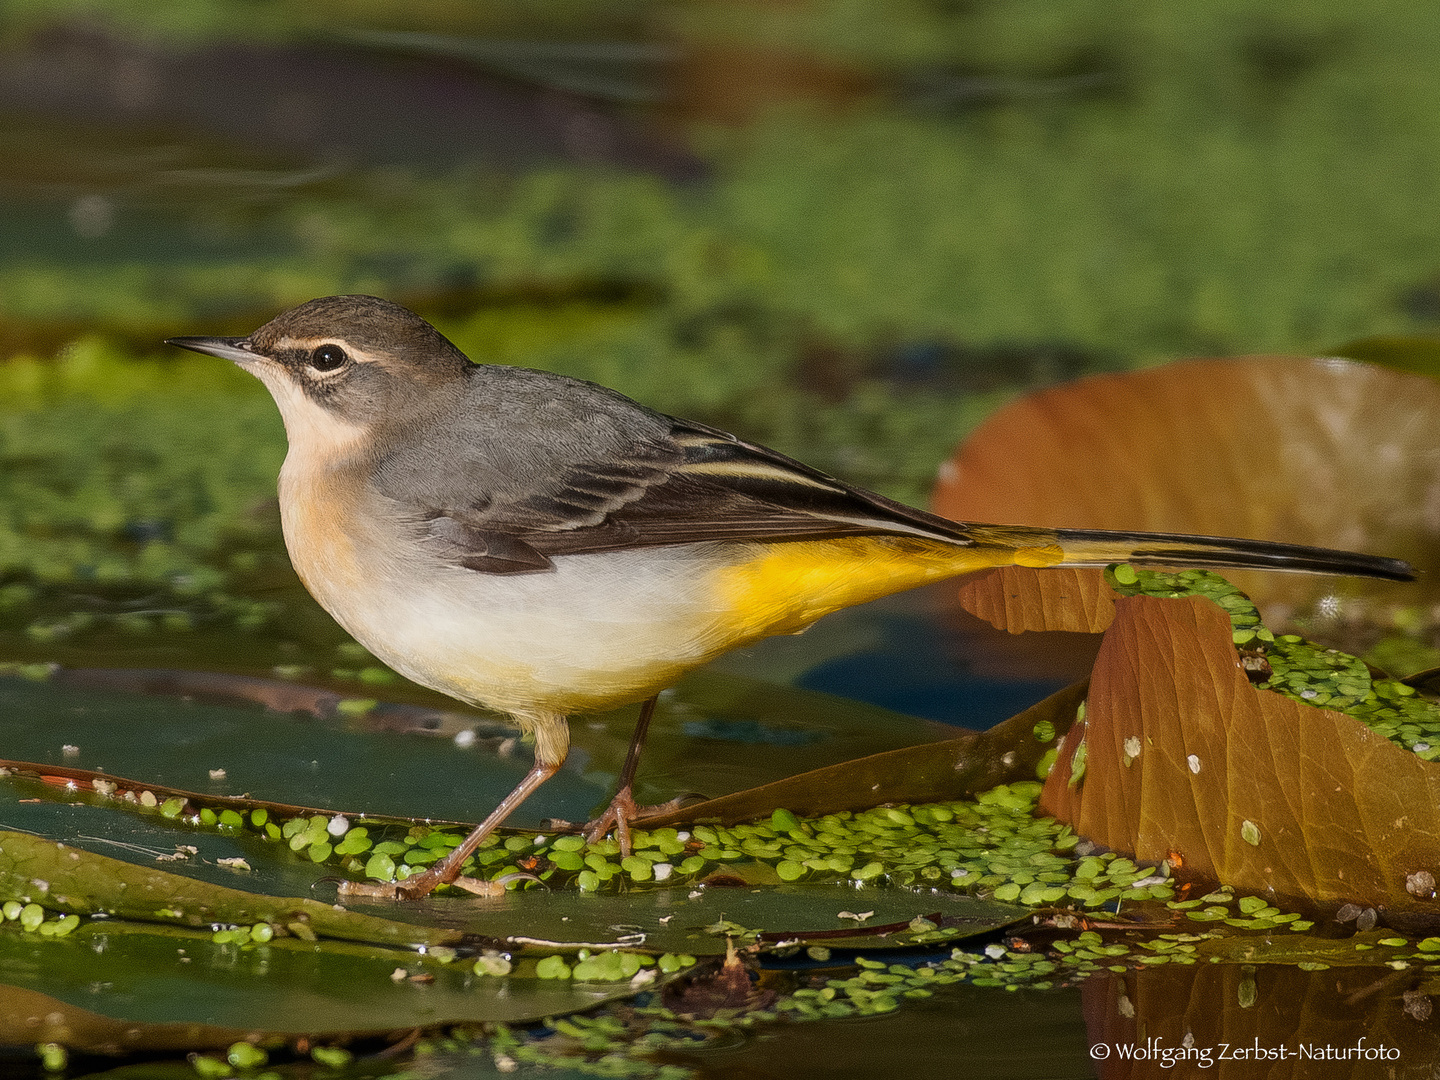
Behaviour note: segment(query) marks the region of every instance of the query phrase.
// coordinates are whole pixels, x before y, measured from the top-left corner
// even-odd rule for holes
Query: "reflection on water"
[[[1431,965],[1417,964],[1398,970],[1385,966],[1309,969],[1275,964],[1170,966],[1097,977],[1082,986],[1082,999],[1091,1056],[1101,1080],[1156,1076],[1169,1069],[1172,1075],[1323,1077],[1432,1077],[1440,1056],[1440,1030],[1431,1022],[1433,994],[1440,989]]]
[[[816,1023],[788,1025],[780,1037],[756,1039],[694,1055],[676,1055],[679,1062],[700,1067],[706,1080],[796,1080],[803,1077],[843,1077],[847,1080],[954,1080],[958,1077],[1015,1080],[1043,1077],[1055,1080],[1091,1080],[1095,1074],[1086,1053],[1086,1033],[1079,992],[1072,990],[1006,992],[960,986],[931,998],[908,1003],[895,1012],[856,1023]]]

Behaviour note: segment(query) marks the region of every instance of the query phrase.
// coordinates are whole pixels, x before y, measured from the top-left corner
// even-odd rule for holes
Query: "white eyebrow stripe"
[[[290,349],[301,351],[311,351],[323,345],[334,345],[344,350],[352,360],[362,363],[384,363],[381,359],[366,353],[345,340],[331,337],[292,338],[285,337],[277,340],[274,350],[279,351]]]

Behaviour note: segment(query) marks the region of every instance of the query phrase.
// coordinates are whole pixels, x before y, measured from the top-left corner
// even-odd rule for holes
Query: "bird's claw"
[[[619,790],[603,812],[586,826],[583,834],[587,844],[594,844],[605,836],[613,826],[623,856],[628,857],[632,851],[629,823],[640,817],[640,809],[634,801],[631,789],[628,785]]]
[[[689,793],[683,794],[661,804],[641,807],[635,803],[631,789],[627,786],[618,792],[604,811],[584,828],[583,835],[587,843],[594,843],[601,839],[613,828],[623,856],[629,856],[632,852],[630,825],[653,817],[657,817],[680,809],[694,796]]]

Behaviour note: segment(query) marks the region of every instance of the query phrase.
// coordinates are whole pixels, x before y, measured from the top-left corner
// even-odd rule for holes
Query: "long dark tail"
[[[1063,566],[1098,566],[1122,561],[1141,566],[1156,565],[1205,568],[1257,568],[1265,570],[1363,576],[1399,581],[1411,581],[1417,576],[1412,566],[1402,560],[1323,548],[1265,541],[1177,534],[1060,529],[1050,530],[1064,553]]]
[[[1030,566],[1103,566],[1113,563],[1223,569],[1254,568],[1276,571],[1362,576],[1398,581],[1414,581],[1417,572],[1403,560],[1318,547],[1259,540],[1185,534],[1034,527],[957,522],[915,509],[870,492],[854,492],[880,512],[864,531],[911,531],[893,527],[900,524],[969,547],[977,557],[975,567],[1013,562]],[[987,548],[992,549],[993,561],[983,557]]]

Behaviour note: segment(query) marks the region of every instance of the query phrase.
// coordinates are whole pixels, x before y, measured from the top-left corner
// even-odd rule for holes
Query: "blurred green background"
[[[1187,4],[1007,0],[755,0],[751,2],[376,0],[10,0],[0,23],[0,612],[11,651],[41,650],[99,623],[126,632],[214,623],[255,630],[281,618],[285,605],[264,600],[264,575],[283,567],[270,500],[284,442],[262,388],[214,361],[172,355],[157,342],[169,334],[246,333],[282,309],[317,295],[355,290],[394,297],[428,315],[475,359],[541,367],[608,383],[653,406],[727,427],[899,498],[923,503],[936,466],[978,419],[1014,393],[1060,378],[1198,354],[1326,353],[1355,338],[1440,330],[1440,10],[1429,4],[1200,0]]]

